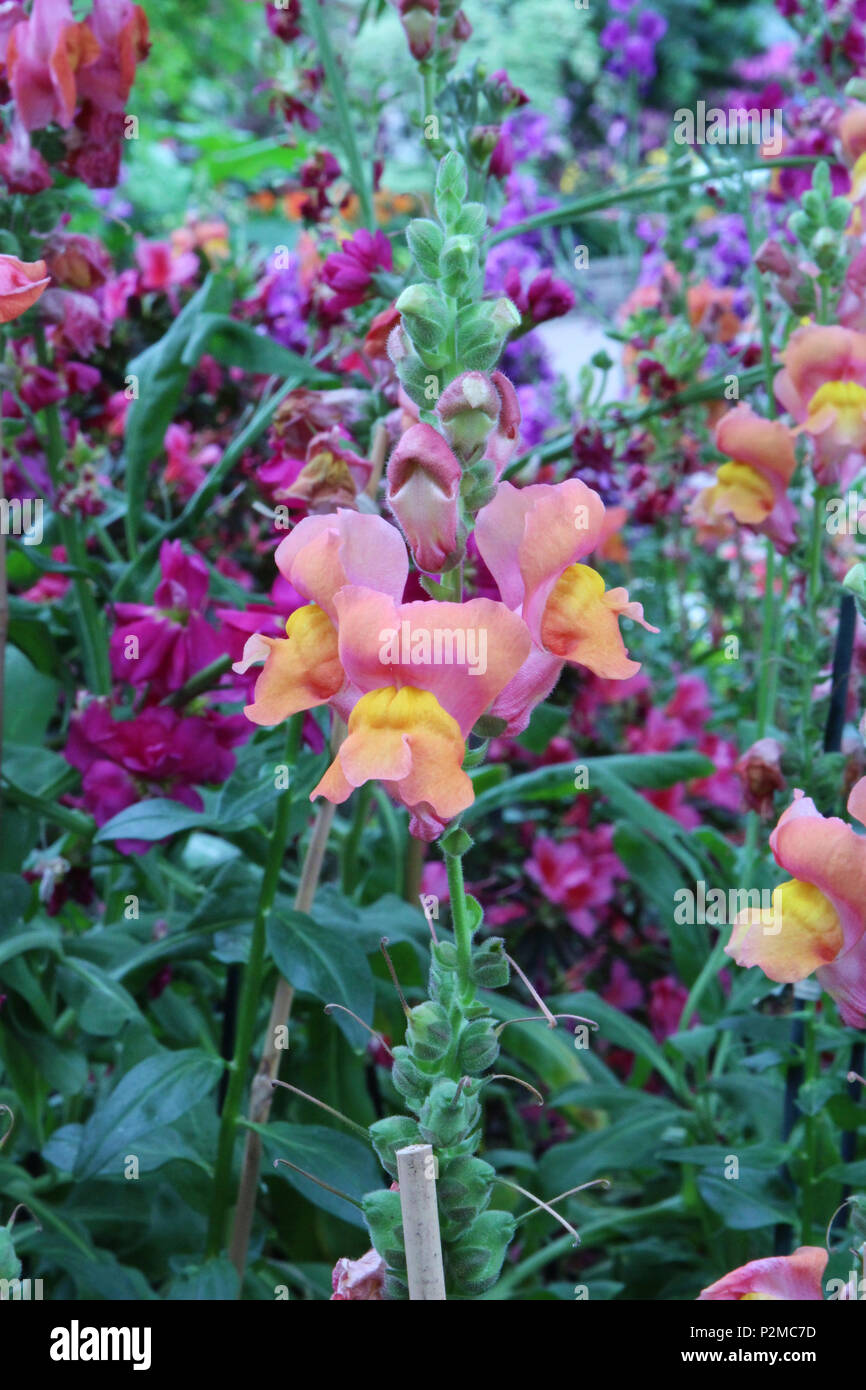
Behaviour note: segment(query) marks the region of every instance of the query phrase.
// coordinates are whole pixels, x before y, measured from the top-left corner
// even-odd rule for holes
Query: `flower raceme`
[[[253,722],[271,725],[302,709],[328,703],[348,722],[348,733],[332,765],[313,792],[339,804],[367,780],[377,779],[412,812],[412,833],[429,840],[473,801],[472,783],[462,768],[467,734],[526,659],[531,640],[520,618],[492,599],[475,599],[465,603],[399,602],[408,572],[408,558],[398,532],[380,517],[341,511],[334,517],[306,518],[280,546],[277,557],[282,573],[310,603],[291,615],[285,640],[256,636],[248,640],[238,672],[265,654],[266,662],[246,714]],[[356,575],[368,579],[366,584],[350,582]],[[397,563],[386,564],[389,549]],[[378,578],[381,588],[369,587]]]
[[[742,966],[759,966],[772,981],[795,982],[815,972],[822,987],[834,998],[847,1025],[866,1027],[866,839],[839,818],[824,818],[810,799],[797,789],[793,803],[784,812],[770,838],[770,846],[778,864],[795,877],[773,891],[773,924],[766,920],[770,915],[751,908],[737,916],[726,952]],[[848,801],[848,812],[866,825],[866,777],[855,784]]]
[[[255,633],[247,640],[237,673],[264,659],[246,715],[254,723],[271,726],[303,710],[328,704],[348,724],[348,735],[314,793],[340,804],[361,784],[376,778],[412,813],[412,833],[430,840],[473,801],[472,783],[463,770],[466,737],[484,715],[506,707],[523,728],[535,704],[551,689],[566,659],[576,661],[611,679],[625,679],[640,668],[627,657],[616,620],[621,613],[643,622],[641,605],[629,603],[625,590],[605,591],[600,575],[579,561],[595,548],[603,530],[604,504],[584,484],[574,480],[556,487],[538,486],[519,492],[506,483],[479,516],[479,547],[504,599],[476,598],[463,602],[402,602],[410,566],[400,532],[379,516],[340,509],[334,514],[306,517],[277,548],[276,563],[283,577],[306,603],[291,614],[284,639]],[[392,477],[392,497],[398,497],[405,479]]]

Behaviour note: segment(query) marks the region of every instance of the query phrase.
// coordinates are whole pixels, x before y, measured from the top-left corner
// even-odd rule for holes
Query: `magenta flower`
[[[197,555],[184,555],[180,541],[164,541],[160,551],[161,581],[155,590],[153,605],[117,604],[115,610],[117,625],[110,641],[110,659],[114,678],[136,686],[150,685],[149,697],[156,700],[181,687],[196,673],[221,656],[225,648],[220,637],[204,616],[209,577],[206,563]]]
[[[335,293],[326,302],[328,316],[334,316],[363,302],[371,285],[373,273],[380,270],[390,271],[393,267],[392,245],[379,229],[373,234],[362,228],[353,237],[344,241],[339,250],[330,254],[325,261],[321,273],[323,282]]]
[[[242,716],[225,717],[212,710],[202,716],[185,716],[166,706],[147,708],[131,719],[115,719],[107,702],[94,699],[73,717],[64,754],[68,762],[82,773],[83,805],[100,827],[125,808],[150,797],[166,797],[198,810],[204,804],[194,785],[224,783],[234,770],[235,758],[231,749],[249,736],[250,727]],[[121,853],[142,853],[151,847],[146,841],[117,841]]]

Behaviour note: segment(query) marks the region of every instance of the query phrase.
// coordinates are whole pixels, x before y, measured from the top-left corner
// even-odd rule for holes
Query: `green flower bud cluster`
[[[446,940],[433,946],[429,982],[430,998],[409,1011],[404,1045],[395,1047],[392,1080],[411,1114],[388,1117],[373,1124],[369,1134],[380,1163],[393,1180],[397,1178],[396,1150],[412,1144],[431,1143],[437,1163],[437,1193],[447,1295],[452,1298],[475,1298],[495,1284],[515,1229],[513,1217],[505,1211],[488,1210],[496,1171],[476,1154],[482,1135],[481,1076],[498,1058],[499,1046],[491,1011],[476,998],[476,990],[505,987],[511,974],[501,938],[490,938],[472,950],[469,988],[459,979],[457,947]],[[386,1293],[390,1298],[408,1298],[399,1192],[381,1190],[367,1195],[362,1204],[373,1244],[387,1264]],[[478,926],[481,908],[470,898],[466,901]]]
[[[407,228],[407,243],[424,282],[410,284],[395,301],[401,316],[401,324],[388,346],[403,388],[418,405],[425,409],[461,370],[489,371],[496,365],[509,334],[520,324],[520,313],[509,299],[482,300],[484,267],[480,242],[488,221],[484,204],[468,201],[468,182],[465,161],[453,150],[440,161],[435,190],[435,219],[414,219]]]
[[[852,208],[847,198],[833,195],[828,164],[822,162],[817,165],[813,174],[812,187],[803,194],[800,206],[788,220],[789,229],[804,249],[809,259],[818,269],[822,281],[826,289],[838,289],[844,279],[850,257],[844,233],[850,219]]]

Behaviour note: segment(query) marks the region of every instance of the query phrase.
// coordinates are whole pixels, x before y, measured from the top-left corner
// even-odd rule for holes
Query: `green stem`
[[[176,709],[182,708],[197,696],[218,686],[221,678],[231,667],[231,657],[226,653],[198,672],[179,689],[164,699],[161,703]]]
[[[262,991],[265,962],[266,926],[276,895],[288,838],[292,797],[290,787],[279,794],[277,809],[254,921],[249,958],[245,968],[238,1014],[238,1023],[228,1085],[220,1125],[211,1209],[207,1240],[207,1258],[215,1257],[223,1247],[225,1224],[232,1191],[232,1162],[248,1062],[253,1047],[256,1019]],[[292,716],[288,726],[285,761],[291,766],[295,761],[300,738],[303,714]]]
[[[687,189],[697,184],[715,181],[719,178],[753,172],[766,173],[776,168],[814,165],[819,160],[813,156],[793,156],[752,165],[740,166],[732,165],[664,181],[643,181],[636,184],[591,196],[530,217],[503,229],[491,238],[488,245],[494,246],[506,240],[549,226],[569,224],[584,215],[661,194]]]
[[[801,1212],[801,1243],[806,1246],[812,1242],[812,1181],[817,1171],[816,1160],[817,1137],[814,1115],[807,1111],[804,1115],[804,1131],[805,1151],[804,1160],[806,1177],[801,1186],[802,1199]],[[814,1001],[806,1005],[804,1025],[804,1064],[802,1085],[808,1085],[816,1076],[818,1060]]]
[[[344,842],[342,855],[341,874],[342,889],[347,896],[351,896],[356,886],[358,867],[358,852],[373,793],[374,783],[369,781],[358,788],[355,795],[355,807],[349,832]]]
[[[82,575],[74,575],[71,581],[78,605],[74,617],[80,638],[85,678],[89,690],[98,696],[111,693],[111,676],[107,643],[104,639],[105,621],[97,606],[90,584]],[[44,418],[47,437],[46,457],[56,500],[61,481],[60,466],[66,452],[58,404],[51,403],[40,411]],[[70,565],[80,569],[83,565],[86,553],[77,518],[61,515],[58,511],[57,518],[61,537]],[[37,360],[41,366],[50,366],[43,326],[39,323],[34,331]]]
[[[355,122],[349,108],[344,81],[339,71],[329,36],[327,24],[318,0],[311,0],[304,8],[323,66],[330,94],[334,101],[339,122],[341,143],[349,164],[352,183],[360,202],[363,223],[370,230],[374,230],[376,225],[370,189],[361,159],[355,135]]]
[[[474,991],[471,973],[471,936],[466,903],[462,859],[462,855],[444,853],[447,872],[452,923],[457,951],[457,973],[460,997],[464,1000],[470,999]]]

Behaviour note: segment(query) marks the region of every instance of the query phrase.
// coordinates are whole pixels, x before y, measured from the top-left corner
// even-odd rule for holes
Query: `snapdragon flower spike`
[[[802,1246],[787,1256],[774,1256],[752,1261],[732,1271],[703,1290],[697,1301],[814,1301],[823,1299],[822,1280],[828,1260],[828,1251],[822,1247]]]
[[[786,492],[796,466],[793,434],[782,421],[763,419],[744,402],[723,417],[716,428],[716,446],[728,459],[717,470],[716,482],[696,497],[689,511],[689,520],[707,522],[729,516],[742,525],[769,536],[780,550],[787,551],[795,541],[794,525],[798,512]]]
[[[489,712],[507,720],[510,733],[525,728],[532,708],[550,692],[566,662],[584,666],[603,679],[628,679],[639,671],[640,665],[628,657],[617,623],[620,616],[630,617],[654,633],[659,630],[645,621],[641,604],[629,601],[625,588],[606,590],[601,575],[580,561],[597,549],[603,530],[605,507],[598,495],[577,479],[570,479],[556,485],[538,484],[518,489],[507,483],[500,484],[492,501],[479,512],[474,531],[479,553],[493,576],[506,606],[523,617],[534,643],[528,662]]]
[[[341,805],[355,788],[374,778],[412,812],[411,831],[418,838],[433,840],[474,798],[471,780],[462,769],[466,738],[473,725],[519,669],[529,653],[530,639],[523,622],[503,605],[488,599],[475,599],[463,604],[430,601],[402,604],[371,588],[347,586],[335,595],[340,662],[351,687],[362,692],[348,719],[348,735],[314,793]]]
[[[429,424],[417,423],[405,432],[391,455],[387,470],[387,502],[403,530],[418,568],[428,574],[439,574],[454,567],[460,560],[462,549],[458,542],[460,484],[462,476],[461,464],[441,434]]]
[[[816,452],[815,472],[818,483],[848,485],[862,466],[862,454],[866,446],[866,335],[844,327],[809,325],[798,329],[791,335],[781,359],[783,370],[776,376],[775,391],[778,401],[798,422],[798,430],[813,436]]]
[[[774,889],[771,914],[754,908],[738,913],[726,951],[741,966],[759,966],[770,979],[780,982],[800,981],[815,971],[823,988],[834,998],[846,1023],[861,1028],[866,1022],[866,841],[841,819],[822,817],[810,799],[797,789],[793,803],[785,810],[769,840],[776,862],[795,877]],[[847,802],[849,813],[866,825],[866,777],[854,786]]]

